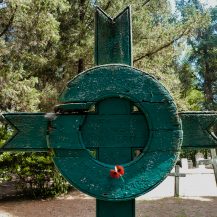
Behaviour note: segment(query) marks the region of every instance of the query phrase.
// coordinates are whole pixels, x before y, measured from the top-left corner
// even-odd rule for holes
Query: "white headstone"
[[[204,164],[201,164],[197,167],[201,169],[206,169]]]
[[[182,170],[188,170],[188,159],[186,158],[182,158],[181,160]]]
[[[198,168],[199,166],[199,162],[200,160],[204,160],[204,156],[203,153],[199,152],[195,155],[196,165]]]

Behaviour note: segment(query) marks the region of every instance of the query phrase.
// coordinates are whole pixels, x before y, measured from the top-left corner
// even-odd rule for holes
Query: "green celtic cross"
[[[210,132],[211,127],[216,123],[217,113],[213,112],[178,112],[173,99],[170,94],[162,84],[152,76],[132,67],[132,40],[130,7],[127,7],[123,12],[113,19],[104,13],[100,8],[96,8],[95,57],[96,66],[80,74],[69,82],[59,98],[60,104],[56,106],[53,113],[4,113],[3,118],[17,131],[0,150],[1,151],[19,151],[46,152],[50,151],[54,152],[53,160],[56,166],[63,176],[75,187],[85,193],[97,198],[97,217],[135,217],[135,198],[151,190],[164,180],[175,164],[181,148],[217,148],[217,138]],[[125,172],[121,179],[115,179],[110,176],[110,170],[114,169],[115,165],[123,165]],[[96,158],[92,157],[91,150],[96,154]],[[135,152],[141,152],[135,159]]]

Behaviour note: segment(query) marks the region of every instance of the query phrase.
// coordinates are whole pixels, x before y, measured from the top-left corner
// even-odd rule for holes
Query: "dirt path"
[[[39,216],[48,217],[95,217],[95,200],[78,192],[72,192],[66,196],[54,199],[44,200],[16,200],[6,201],[0,200],[0,217],[41,217]],[[165,198],[166,199],[154,200],[150,201],[140,200],[136,202],[136,216],[139,217],[203,217],[217,217],[217,198],[197,198],[197,200],[193,199],[187,199]]]

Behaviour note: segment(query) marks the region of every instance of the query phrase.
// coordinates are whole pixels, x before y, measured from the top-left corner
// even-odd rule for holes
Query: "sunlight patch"
[[[0,210],[0,217],[16,217],[7,212],[3,211]]]
[[[201,201],[210,202],[214,200],[212,198],[202,197],[180,197],[181,199],[192,200],[197,200]]]

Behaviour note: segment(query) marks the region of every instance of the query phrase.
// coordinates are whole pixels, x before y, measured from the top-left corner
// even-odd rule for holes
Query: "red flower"
[[[113,178],[119,179],[120,178],[120,174],[114,170],[110,170],[110,176]]]
[[[118,170],[116,170],[121,176],[124,175],[124,167],[119,165],[117,165],[116,168]]]
[[[120,177],[124,175],[124,167],[119,165],[116,165],[115,168],[115,170],[110,170],[110,176],[113,178],[119,179]]]

